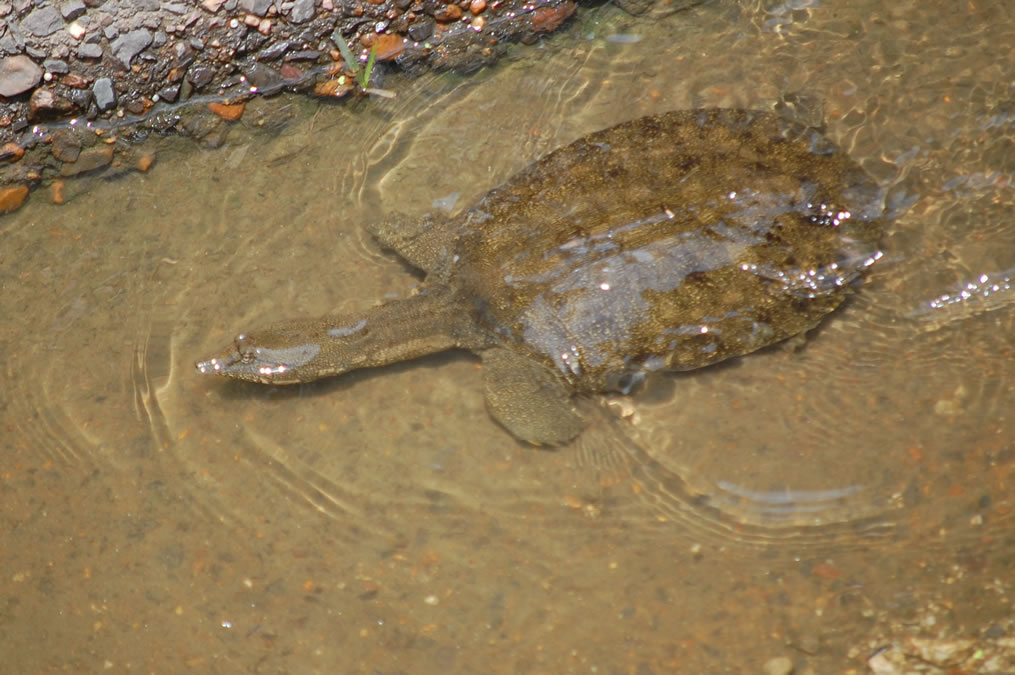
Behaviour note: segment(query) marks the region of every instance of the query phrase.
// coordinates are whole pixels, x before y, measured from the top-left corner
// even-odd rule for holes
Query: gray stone
[[[34,87],[42,79],[43,72],[41,68],[25,55],[18,55],[0,59],[0,96],[9,97],[18,95]]]
[[[99,44],[89,43],[82,43],[77,50],[77,54],[79,58],[96,59],[100,59],[103,54],[102,48]]]
[[[111,78],[99,78],[93,83],[92,92],[96,104],[100,111],[106,111],[116,106],[116,97]]]
[[[69,67],[66,62],[58,59],[46,59],[43,64],[44,69],[48,72],[56,74],[65,74],[69,72]]]
[[[113,40],[119,35],[119,31],[115,25],[108,25],[103,28],[103,33],[108,40]]]
[[[239,6],[246,11],[259,16],[264,17],[272,3],[272,0],[239,0]]]
[[[86,12],[86,5],[80,0],[70,0],[61,5],[60,10],[63,17],[68,21],[72,21]]]
[[[128,32],[122,35],[114,41],[111,45],[113,52],[117,59],[125,65],[129,67],[133,58],[151,44],[153,40],[152,33],[145,29],[139,29]]]
[[[22,22],[22,27],[30,33],[41,37],[50,35],[64,26],[64,21],[58,10],[53,7],[45,7],[33,10]]]
[[[310,20],[314,17],[316,8],[316,0],[295,0],[292,7],[291,15],[291,20],[295,23],[304,23]]]
[[[160,30],[155,33],[153,41],[153,47],[160,47],[165,44],[168,40],[168,34]]]
[[[189,7],[186,4],[178,3],[167,2],[162,5],[163,9],[171,13],[181,16],[185,14],[189,11]]]

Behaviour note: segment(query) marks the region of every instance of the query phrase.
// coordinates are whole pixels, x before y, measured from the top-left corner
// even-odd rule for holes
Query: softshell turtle
[[[754,351],[810,329],[841,304],[861,272],[878,258],[882,191],[864,171],[816,131],[767,112],[705,108],[643,117],[588,135],[539,159],[455,217],[427,216],[415,223],[383,223],[370,228],[378,242],[427,274],[416,295],[377,306],[363,313],[288,321],[240,335],[222,353],[196,364],[198,371],[269,384],[294,384],[456,348],[472,351],[482,359],[486,399],[492,416],[518,438],[535,444],[556,445],[575,437],[586,424],[572,397],[593,392],[628,392],[649,371],[695,369]]]

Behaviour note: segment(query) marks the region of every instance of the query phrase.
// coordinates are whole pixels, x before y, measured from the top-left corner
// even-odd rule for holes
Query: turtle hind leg
[[[480,353],[484,367],[484,383],[487,405],[492,416],[518,439],[538,446],[554,446],[563,444],[575,438],[586,426],[585,420],[572,403],[572,394],[556,375],[537,362],[504,348],[490,348]]]

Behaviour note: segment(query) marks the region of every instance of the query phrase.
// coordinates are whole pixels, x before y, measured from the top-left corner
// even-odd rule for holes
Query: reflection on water
[[[1012,633],[1010,610],[1015,357],[1013,196],[1011,16],[1001,0],[962,4],[914,1],[898,3],[712,3],[687,12],[644,21],[605,6],[579,16],[569,32],[475,77],[431,76],[401,85],[398,98],[335,106],[278,98],[293,121],[284,127],[237,126],[214,153],[169,138],[152,143],[159,162],[150,174],[76,184],[65,206],[50,205],[38,192],[27,207],[0,220],[4,374],[2,430],[4,541],[0,635],[15,671],[100,670],[467,672],[519,672],[752,672],[782,656],[804,673],[860,669],[880,646],[879,660],[919,651],[906,639],[972,638],[983,655]],[[572,447],[550,452],[519,446],[485,414],[478,361],[455,353],[286,390],[199,379],[191,362],[241,328],[281,318],[363,309],[379,299],[407,295],[419,279],[368,239],[362,225],[370,219],[468,204],[533,158],[590,131],[647,113],[705,105],[767,108],[790,101],[821,101],[827,133],[881,182],[898,217],[863,292],[806,340],[704,371],[656,378],[632,399],[594,400],[597,427]],[[948,666],[968,665],[957,650]]]

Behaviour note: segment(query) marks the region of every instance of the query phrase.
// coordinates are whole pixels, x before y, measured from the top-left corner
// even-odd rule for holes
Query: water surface
[[[291,117],[284,126],[257,125],[251,111],[214,152],[178,139],[152,141],[158,164],[147,174],[74,182],[60,207],[38,190],[25,208],[0,220],[3,471],[0,640],[12,672],[160,671],[183,672],[756,672],[772,658],[786,657],[802,672],[862,671],[874,650],[910,639],[975,638],[982,649],[1015,634],[1009,604],[1015,558],[1011,490],[1015,467],[1015,220],[1015,72],[1013,16],[1004,0],[964,3],[912,2],[716,2],[686,13],[632,19],[608,5],[583,14],[562,34],[474,76],[432,75],[398,86],[398,97],[335,105],[283,97],[253,104]],[[370,219],[464,207],[533,159],[586,133],[639,115],[698,106],[774,108],[818,124],[881,182],[895,221],[863,292],[800,345],[774,349],[719,368],[658,378],[635,397],[597,401],[601,422],[574,447],[548,452],[519,445],[485,414],[478,360],[455,353],[294,388],[263,388],[198,377],[191,365],[241,330],[279,318],[352,311],[410,292],[420,278],[375,245],[362,228]]]

